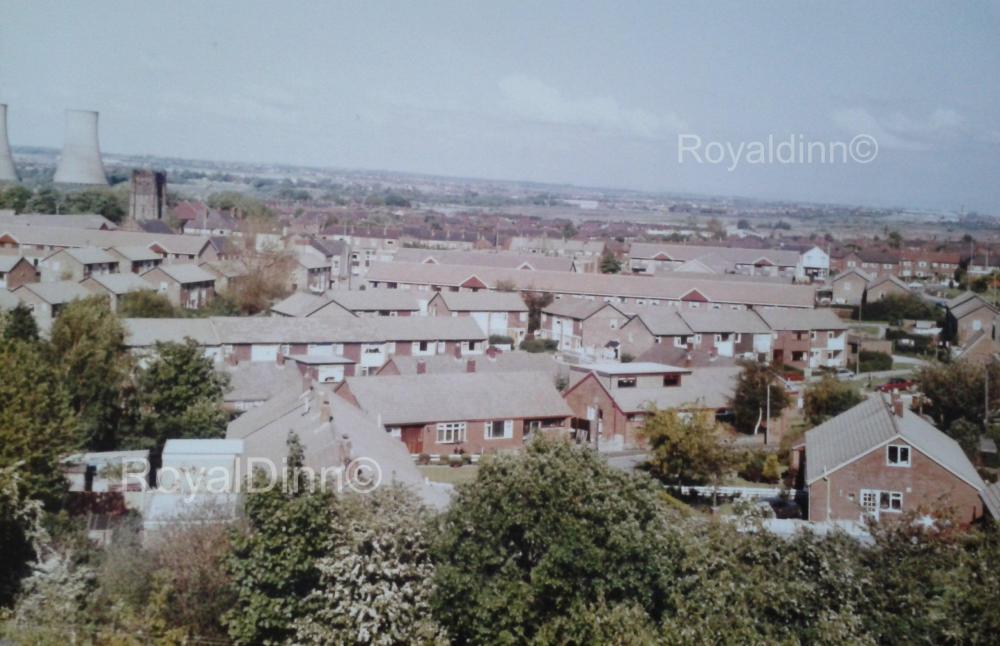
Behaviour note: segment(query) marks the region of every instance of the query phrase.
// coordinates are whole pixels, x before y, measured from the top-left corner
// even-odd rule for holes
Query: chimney
[[[693,360],[691,350],[690,352],[690,348],[685,355],[684,362],[684,367],[690,368],[693,364]]]
[[[0,182],[18,182],[18,177],[9,145],[6,120],[7,108],[7,104],[0,104]]]
[[[686,342],[686,346],[688,353],[692,352],[694,348],[694,341],[690,339]]]
[[[302,373],[302,388],[303,392],[310,391],[313,387],[314,381],[312,375],[308,369]]]
[[[66,119],[64,144],[53,180],[57,184],[96,185],[106,186],[108,183],[100,153],[98,135],[98,113],[93,111],[66,110]]]
[[[320,421],[324,423],[332,420],[331,403],[330,405],[329,394],[321,395],[322,399],[320,407]]]
[[[898,393],[893,393],[891,403],[893,412],[896,417],[902,418],[904,414],[904,406],[903,401],[901,397]]]
[[[490,346],[486,351],[486,355],[491,359],[495,360],[498,355],[502,353],[502,351],[494,346]]]
[[[278,352],[276,357],[277,365],[282,366],[284,365],[286,360],[285,356],[282,352]]]
[[[466,373],[476,373],[476,359],[468,359],[466,366]]]
[[[456,342],[454,348],[453,354],[456,359],[461,359],[462,357],[461,342]]]
[[[425,360],[418,360],[416,364],[416,374],[425,374],[427,371],[427,366]]]

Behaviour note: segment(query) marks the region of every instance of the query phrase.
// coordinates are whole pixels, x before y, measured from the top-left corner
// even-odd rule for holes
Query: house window
[[[833,339],[835,335],[836,334],[832,331],[828,331],[827,334],[827,338],[829,339]]]
[[[906,467],[911,467],[910,450],[910,446],[894,445],[887,446],[887,463],[889,466]]]
[[[513,420],[495,420],[486,423],[485,435],[487,439],[511,439],[513,436]]]
[[[663,387],[671,387],[680,385],[681,379],[680,374],[668,374],[663,376]]]
[[[893,492],[881,491],[879,497],[879,507],[880,511],[898,512],[902,511],[902,504],[903,494],[900,492]]]
[[[439,423],[436,428],[437,436],[437,443],[441,444],[458,443],[464,442],[466,438],[466,422],[451,422],[449,423]]]
[[[427,341],[420,341],[418,347],[419,347],[419,351],[424,352],[428,351],[429,342]]]
[[[633,388],[637,386],[637,379],[634,377],[626,377],[624,378],[619,378],[617,381],[617,388]]]

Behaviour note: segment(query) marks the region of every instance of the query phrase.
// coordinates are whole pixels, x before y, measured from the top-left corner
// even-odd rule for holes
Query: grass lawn
[[[476,477],[479,467],[476,465],[464,465],[460,467],[456,467],[432,465],[418,465],[418,468],[422,475],[434,482],[453,484],[459,484],[473,481]]]

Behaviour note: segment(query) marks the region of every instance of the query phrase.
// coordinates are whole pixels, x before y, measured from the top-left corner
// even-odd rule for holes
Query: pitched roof
[[[996,313],[998,311],[977,293],[970,296],[966,297],[959,301],[955,306],[950,305],[958,299],[949,302],[949,311],[955,318],[959,319],[980,309],[985,307]]]
[[[450,354],[433,355],[424,357],[396,355],[390,359],[402,375],[417,375],[417,363],[423,363],[427,374],[467,373],[469,361],[475,361],[475,372],[496,372],[503,373],[518,372],[543,372],[554,375],[560,373],[564,366],[555,360],[553,355],[546,353],[531,353],[520,351],[498,353],[493,356],[483,355],[472,357],[465,356],[458,358]]]
[[[328,301],[336,303],[351,311],[403,310],[412,311],[420,311],[419,299],[412,293],[407,290],[373,289],[365,290],[340,290],[332,292],[328,295]]]
[[[171,278],[179,283],[184,284],[203,282],[215,282],[216,276],[196,264],[190,263],[165,263],[150,271],[161,271]],[[144,277],[150,273],[147,271]]]
[[[504,373],[478,372],[475,373],[408,375],[347,378],[346,384],[360,406],[370,417],[379,418],[387,425],[517,418],[568,417],[573,413],[555,387],[551,374],[529,372],[519,373],[516,380]]]
[[[516,292],[482,291],[478,292],[440,292],[433,298],[441,299],[450,311],[465,311],[469,312],[478,311],[528,312],[528,308],[520,294]]]
[[[132,262],[158,260],[162,259],[161,255],[151,249],[148,245],[139,245],[120,245],[109,248],[109,251],[116,252],[126,259]]]
[[[223,395],[223,400],[227,402],[242,402],[265,401],[287,389],[297,387],[301,390],[302,386],[302,378],[299,372],[292,365],[278,365],[268,362],[245,362],[237,366],[224,366],[222,371],[230,376],[230,389]]]
[[[985,484],[957,442],[942,432],[916,413],[905,409],[901,418],[894,415],[890,403],[877,393],[845,412],[808,431],[805,436],[806,450],[806,483],[811,484],[817,480],[896,438],[901,438],[932,460],[980,492],[985,489]]]
[[[551,271],[572,271],[574,262],[571,257],[553,256],[497,251],[434,250],[415,248],[403,248],[395,251],[393,261],[420,263],[500,267],[505,268],[542,270]]]
[[[683,308],[677,313],[692,330],[697,333],[731,332],[736,333],[758,334],[770,332],[770,327],[752,310],[712,309],[693,309]]]
[[[16,295],[23,290],[32,292],[45,302],[51,305],[63,304],[78,299],[83,299],[92,296],[91,292],[75,281],[56,281],[52,282],[26,283],[13,290]]]
[[[61,251],[69,256],[78,262],[85,265],[96,264],[117,263],[118,259],[103,249],[94,247],[81,247],[79,248],[69,248]]]
[[[0,225],[0,235],[6,233],[10,235],[22,245],[37,245],[57,247],[96,247],[105,248],[126,245],[140,245],[147,246],[158,244],[169,253],[196,256],[200,254],[207,244],[211,244],[209,238],[192,235],[147,233],[117,230],[113,231],[81,229],[66,227]]]
[[[92,280],[110,292],[116,295],[120,295],[135,291],[150,290],[155,290],[155,287],[139,276],[130,272],[125,273],[103,274],[93,274],[86,280]]]
[[[885,274],[871,282],[868,286],[869,289],[873,289],[886,283],[890,283],[908,292],[909,292],[909,286],[893,274]]]
[[[297,291],[272,306],[271,311],[281,315],[295,317],[303,317],[308,316],[317,310],[330,302],[326,297],[306,292]]]
[[[708,274],[670,274],[654,277],[607,274],[584,274],[573,272],[527,271],[499,268],[393,262],[381,263],[375,262],[365,278],[369,281],[450,286],[460,286],[474,277],[493,290],[498,283],[512,284],[516,289],[541,291],[573,295],[672,300],[683,300],[693,292],[699,293],[708,301],[721,303],[765,305],[811,308],[814,304],[815,292],[813,287],[751,276]]]
[[[633,314],[654,336],[685,336],[691,334],[692,330],[674,307],[666,306],[656,306],[654,307],[642,307],[626,308],[629,314]]]
[[[830,309],[824,308],[809,310],[805,310],[786,308],[758,308],[756,312],[772,330],[836,330],[847,329],[847,324]]]
[[[873,277],[867,273],[856,267],[850,267],[839,273],[829,280],[832,284],[851,276],[857,276],[867,283],[872,281]]]
[[[606,307],[610,307],[618,309],[620,306],[601,301],[582,298],[562,298],[560,299],[555,299],[548,305],[543,308],[542,312],[549,315],[584,320]]]
[[[114,230],[119,227],[103,216],[98,214],[46,214],[31,213],[16,215],[0,214],[0,229],[9,226],[61,227],[98,230],[102,229]]]
[[[32,262],[23,256],[5,255],[0,255],[0,273],[6,273],[12,270],[18,263],[23,262],[31,263]]]
[[[707,368],[698,368],[682,376],[680,385],[667,387],[614,388],[606,390],[619,408],[626,413],[642,412],[652,407],[660,409],[721,409],[727,407],[734,391],[737,377],[741,370],[739,366],[715,366]]]
[[[734,247],[661,243],[646,243],[636,242],[631,245],[629,254],[631,258],[646,259],[655,259],[659,257],[681,262],[696,260],[711,256],[716,259],[708,262],[720,262],[739,264],[756,264],[762,261],[779,266],[794,266],[798,264],[800,256],[799,252],[781,249],[753,249]]]
[[[20,304],[20,300],[16,294],[6,289],[0,289],[0,310],[14,309]]]

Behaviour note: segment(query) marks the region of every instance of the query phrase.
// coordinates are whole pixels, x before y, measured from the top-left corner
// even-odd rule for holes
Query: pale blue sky
[[[361,168],[820,201],[975,209],[1000,214],[1000,3],[994,2],[432,2],[95,1],[0,0],[0,102],[8,102],[12,144],[60,146],[64,107],[100,109],[102,147],[109,151],[214,159]],[[843,140],[864,132],[879,140],[879,156],[870,164],[718,166],[678,163],[677,134],[694,133],[706,141],[739,142],[801,134],[814,141]]]

